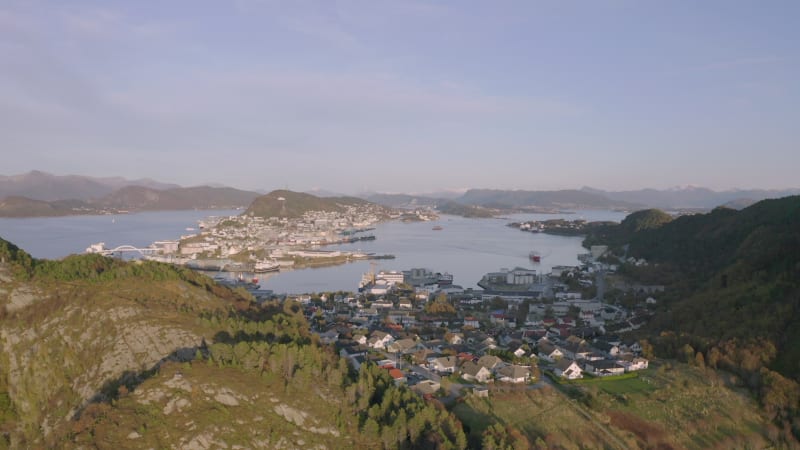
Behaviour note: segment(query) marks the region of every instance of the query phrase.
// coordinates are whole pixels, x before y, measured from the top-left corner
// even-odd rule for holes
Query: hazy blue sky
[[[151,178],[187,185],[215,182],[250,189],[324,189],[345,192],[364,190],[417,192],[473,187],[552,189],[588,186],[607,189],[660,188],[690,184],[714,188],[749,187],[800,187],[800,1],[598,1],[304,1],[300,0],[74,1],[4,0],[0,4],[0,174],[9,175],[37,169],[59,174],[108,175]]]

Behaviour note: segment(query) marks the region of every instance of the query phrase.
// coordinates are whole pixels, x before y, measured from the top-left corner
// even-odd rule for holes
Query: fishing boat
[[[432,228],[432,230],[439,231],[443,229],[444,228],[438,225]]]
[[[541,262],[541,254],[535,251],[531,251],[533,252],[530,252],[529,257],[531,261],[537,263]]]

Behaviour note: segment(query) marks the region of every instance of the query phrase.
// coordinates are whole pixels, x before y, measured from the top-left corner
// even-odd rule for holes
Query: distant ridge
[[[800,189],[765,190],[761,189],[740,189],[724,191],[715,191],[707,188],[691,186],[664,190],[645,189],[626,191],[606,191],[583,186],[581,191],[604,196],[612,200],[643,205],[650,207],[666,209],[692,208],[701,209],[709,209],[729,203],[740,208],[764,199],[779,198],[800,194]]]
[[[231,188],[220,188],[204,186],[187,188],[175,188],[160,190],[139,186],[127,186],[111,193],[98,200],[85,201],[81,200],[67,200],[45,201],[19,196],[10,196],[0,200],[0,217],[50,217],[72,215],[99,214],[126,211],[183,210],[190,209],[226,209],[243,208],[250,204],[259,194],[254,192],[244,191]]]
[[[372,193],[362,194],[361,197],[373,202],[392,207],[411,207],[420,206],[435,207],[446,204],[449,199],[465,205],[479,206],[487,208],[504,209],[544,208],[549,209],[611,209],[634,210],[646,208],[710,210],[718,206],[726,206],[737,209],[741,209],[764,199],[777,198],[800,194],[800,189],[766,190],[761,189],[718,191],[700,187],[687,187],[663,190],[645,189],[626,191],[606,191],[589,187],[579,189],[546,191],[528,190],[472,189],[459,196],[451,196]]]
[[[121,209],[152,210],[210,209],[218,209],[244,207],[258,197],[258,193],[231,188],[202,186],[186,188],[175,188],[164,190],[159,190],[138,186],[131,186],[120,189],[95,204],[105,207]]]
[[[0,199],[11,196],[20,196],[35,200],[49,201],[66,200],[80,200],[87,201],[104,197],[121,188],[135,185],[160,190],[180,187],[175,184],[163,183],[148,179],[129,180],[119,177],[109,177],[103,178],[73,175],[55,175],[40,171],[32,171],[25,174],[6,176],[0,175]]]
[[[460,203],[500,209],[505,208],[509,209],[530,207],[547,208],[562,208],[589,209],[593,208],[614,209],[637,209],[643,205],[624,201],[610,199],[602,194],[578,190],[535,191],[517,190],[471,189],[462,196],[455,200]]]
[[[424,196],[420,196],[405,194],[385,194],[375,193],[362,197],[371,202],[395,208],[400,207],[406,208],[411,207],[434,207],[438,204],[446,202],[443,199]]]
[[[86,202],[77,200],[69,201],[70,200],[48,202],[20,196],[10,196],[0,200],[0,217],[46,217],[63,216],[77,214],[76,210],[93,210]]]

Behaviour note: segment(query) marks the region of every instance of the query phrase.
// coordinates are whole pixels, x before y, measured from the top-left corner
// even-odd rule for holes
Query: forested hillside
[[[639,281],[665,284],[667,289],[659,308],[649,325],[646,333],[658,356],[676,357],[695,364],[725,369],[736,374],[738,382],[756,392],[764,407],[779,421],[797,426],[795,416],[800,405],[800,390],[797,383],[800,378],[800,196],[763,201],[740,211],[720,207],[707,214],[689,215],[666,221],[661,214],[632,215],[620,225],[605,228],[587,238],[587,243],[608,243],[615,254],[643,258],[649,263],[645,266],[622,265],[621,272]],[[651,226],[633,226],[637,218],[646,217]],[[660,216],[663,220],[649,220]]]

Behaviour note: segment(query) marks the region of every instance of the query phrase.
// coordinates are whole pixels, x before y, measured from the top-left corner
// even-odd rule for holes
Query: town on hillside
[[[635,286],[646,299],[634,309],[608,304],[596,296],[588,299],[585,294],[598,291],[594,288],[596,280],[616,268],[597,261],[607,249],[600,245],[581,257],[584,263],[575,267],[557,266],[548,274],[539,274],[535,270],[516,268],[486,274],[479,284],[483,289],[465,289],[455,284],[451,274],[420,268],[398,271],[370,271],[362,277],[359,292],[293,296],[287,298],[302,303],[309,322],[322,343],[334,345],[356,370],[364,363],[373,363],[386,370],[397,384],[406,384],[419,395],[453,400],[466,392],[488,396],[492,389],[501,386],[535,387],[542,384],[596,377],[636,376],[637,371],[649,368],[639,341],[619,338],[618,333],[638,328],[645,322],[659,287]]]
[[[247,289],[257,301],[276,299],[300,302],[313,331],[323,343],[332,345],[356,369],[369,362],[387,370],[396,383],[405,383],[422,396],[440,396],[453,399],[468,391],[487,396],[493,386],[534,386],[549,382],[594,377],[624,376],[649,367],[639,342],[619,338],[619,333],[639,328],[647,321],[661,286],[628,285],[607,275],[615,273],[617,266],[608,262],[606,246],[592,246],[589,252],[579,255],[580,266],[554,266],[549,273],[519,267],[487,273],[477,283],[480,289],[466,289],[454,283],[453,275],[424,268],[376,271],[375,263],[360,281],[358,292],[346,292],[279,296],[246,279],[217,279],[224,284]],[[343,205],[332,211],[306,211],[296,217],[262,217],[251,214],[207,218],[198,224],[199,231],[175,241],[155,241],[146,258],[185,265],[196,270],[257,273],[320,265],[338,264],[357,259],[374,259],[392,256],[325,250],[326,245],[375,239],[373,226],[383,220],[431,220],[437,217],[429,210],[392,210],[367,202]],[[604,302],[604,292],[610,288],[636,293],[639,303],[621,305]],[[91,246],[86,252],[109,252],[102,243]],[[524,231],[540,230],[540,224],[515,225]],[[554,222],[547,227],[567,225]]]

